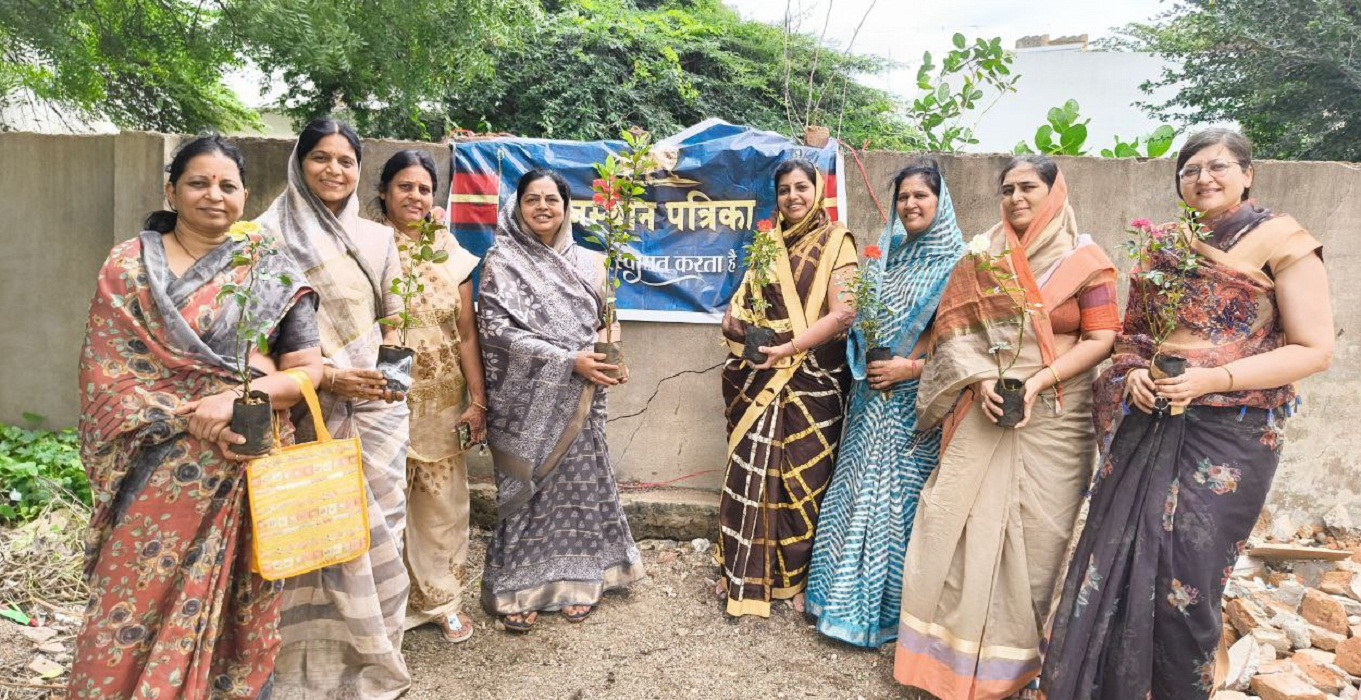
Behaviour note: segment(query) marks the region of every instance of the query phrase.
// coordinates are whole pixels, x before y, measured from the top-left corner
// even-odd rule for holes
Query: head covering
[[[943,291],[953,269],[965,250],[963,236],[958,226],[951,196],[942,177],[935,215],[925,231],[910,238],[895,212],[876,242],[882,254],[878,260],[870,259],[864,263],[865,274],[872,275],[876,281],[879,301],[888,309],[888,317],[881,332],[881,344],[890,348],[895,356],[907,357],[935,313]],[[848,339],[848,358],[853,375],[859,380],[866,377],[865,352],[869,343],[856,324],[852,327]],[[891,201],[896,201],[901,183],[894,188]]]

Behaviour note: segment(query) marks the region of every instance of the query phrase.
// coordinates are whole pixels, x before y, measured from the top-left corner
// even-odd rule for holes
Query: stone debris
[[[1361,580],[1361,543],[1355,541],[1358,533],[1345,509],[1337,509],[1326,517],[1323,526],[1295,527],[1287,519],[1257,528],[1271,543],[1251,548],[1248,553],[1266,563],[1265,570],[1238,565],[1226,583],[1224,598],[1224,637],[1229,665],[1222,690],[1214,696],[1218,700],[1361,700]]]

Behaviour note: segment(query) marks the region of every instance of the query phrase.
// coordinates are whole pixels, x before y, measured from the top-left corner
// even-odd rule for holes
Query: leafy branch
[[[616,318],[616,293],[621,284],[622,261],[636,262],[636,256],[627,248],[641,239],[634,232],[636,225],[634,213],[646,192],[646,175],[657,168],[651,154],[651,137],[649,132],[636,128],[620,133],[628,149],[621,156],[608,155],[605,162],[594,164],[598,177],[592,182],[593,202],[604,209],[605,215],[594,233],[586,237],[586,241],[599,245],[604,249],[607,280],[605,305],[600,319],[606,330],[606,343],[613,342],[613,328]]]
[[[261,282],[276,281],[285,286],[292,285],[292,277],[286,273],[275,273],[261,269],[260,262],[279,253],[275,239],[264,234],[262,228],[254,222],[238,221],[230,227],[227,235],[232,242],[243,245],[233,256],[231,264],[234,268],[249,268],[245,282],[224,284],[216,297],[219,304],[228,299],[235,303],[240,311],[236,332],[237,341],[236,374],[242,386],[241,395],[243,400],[250,402],[250,387],[253,371],[249,363],[251,351],[269,354],[268,339],[273,319],[258,318],[254,306],[256,288]]]
[[[435,207],[427,217],[408,224],[418,235],[414,240],[409,237],[404,238],[398,246],[400,252],[407,253],[410,260],[409,268],[401,275],[392,280],[390,292],[402,300],[402,310],[398,312],[396,319],[384,318],[379,323],[399,328],[400,333],[400,345],[406,346],[407,331],[414,326],[416,319],[410,312],[412,299],[426,290],[422,276],[424,265],[444,263],[449,257],[447,250],[436,247],[439,232],[447,229],[444,210]]]

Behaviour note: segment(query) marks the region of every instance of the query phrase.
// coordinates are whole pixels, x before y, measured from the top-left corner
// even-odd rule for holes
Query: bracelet
[[[476,407],[484,411],[487,411],[487,407],[481,403],[475,400],[471,400],[471,405]]]
[[[329,380],[328,391],[335,394],[334,387],[335,377],[336,373],[334,370],[329,370]]]
[[[795,343],[792,336],[789,342],[794,354],[798,354],[800,352],[802,352]]]
[[[1221,365],[1220,368],[1224,370],[1228,374],[1229,378],[1229,385],[1225,392],[1233,391],[1235,383],[1235,378],[1231,370],[1225,365]]]
[[[1051,365],[1046,365],[1045,368],[1050,372],[1054,379],[1054,386],[1058,386],[1062,383],[1062,379],[1060,377]]]

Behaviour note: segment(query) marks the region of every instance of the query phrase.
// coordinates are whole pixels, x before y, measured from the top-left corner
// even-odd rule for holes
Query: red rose
[[[769,219],[764,219],[757,222],[756,226],[757,232],[767,233],[772,231],[774,227],[773,222]]]
[[[872,260],[879,260],[882,256],[882,250],[877,246],[872,245],[865,248],[864,253],[866,258]]]

